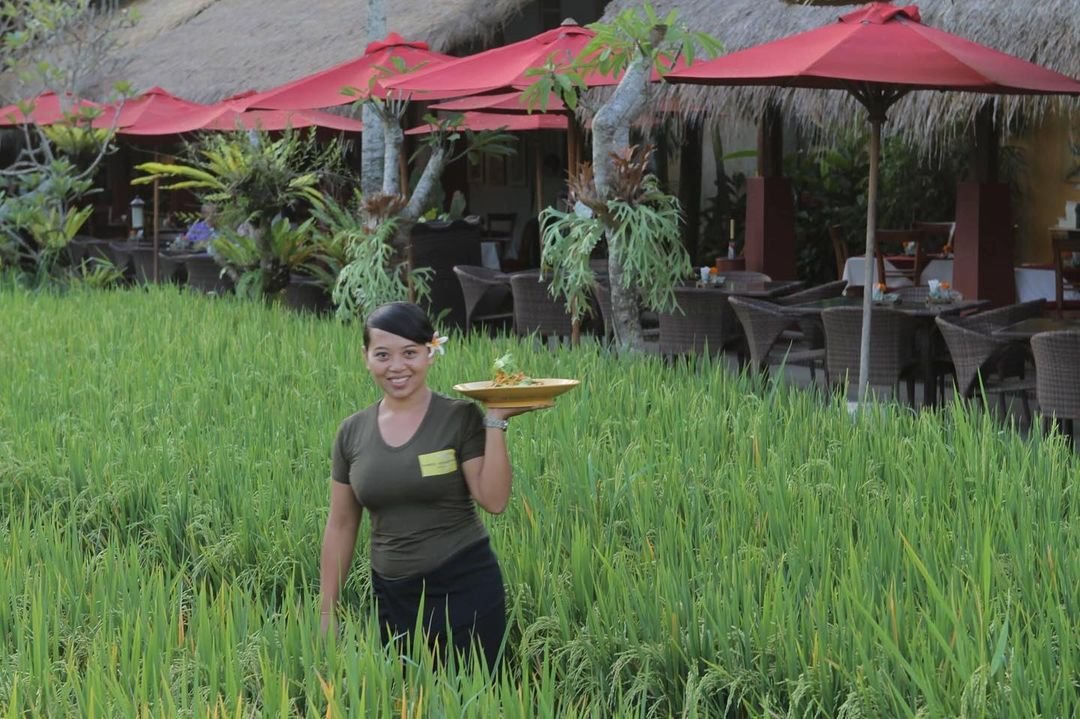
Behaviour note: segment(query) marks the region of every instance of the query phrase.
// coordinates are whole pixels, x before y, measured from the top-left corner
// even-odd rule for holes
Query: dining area
[[[1056,316],[1052,305],[1040,299],[995,308],[989,300],[961,297],[935,282],[936,294],[925,283],[901,286],[872,301],[867,384],[875,400],[894,401],[914,411],[932,410],[956,401],[984,408],[1004,423],[1031,432],[1040,419],[1043,433],[1056,428],[1073,438],[1073,421],[1080,417],[1080,319]],[[863,300],[843,279],[810,286],[801,281],[776,280],[757,272],[703,273],[700,279],[685,282],[673,289],[677,307],[670,311],[642,312],[642,329],[647,349],[672,361],[697,355],[728,362],[734,371],[755,372],[828,395],[854,396],[860,371]],[[565,304],[550,293],[551,278],[535,270],[508,274],[484,268],[455,267],[466,299],[467,331],[498,331],[537,336],[551,341],[572,336],[574,324]],[[611,341],[610,294],[604,260],[593,260],[596,282],[593,302],[579,331],[599,342]]]

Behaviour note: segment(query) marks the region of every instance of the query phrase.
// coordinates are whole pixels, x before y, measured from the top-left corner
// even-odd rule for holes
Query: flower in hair
[[[437,353],[441,355],[446,353],[444,346],[448,341],[448,337],[444,336],[440,336],[436,331],[432,338],[426,345],[429,351],[428,357],[431,358]]]

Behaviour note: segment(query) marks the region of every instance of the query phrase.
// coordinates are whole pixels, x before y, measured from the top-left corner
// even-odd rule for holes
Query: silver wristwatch
[[[504,432],[508,430],[509,422],[503,419],[503,420],[484,415],[483,420],[483,426],[486,428],[498,429]]]

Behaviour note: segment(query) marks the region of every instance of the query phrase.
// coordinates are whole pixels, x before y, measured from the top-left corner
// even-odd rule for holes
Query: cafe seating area
[[[1080,345],[1080,320],[1060,318],[1043,299],[991,309],[989,301],[952,297],[947,301],[935,300],[928,285],[908,285],[897,289],[895,302],[873,302],[868,382],[878,398],[893,398],[916,410],[946,405],[955,400],[984,408],[1000,419],[1030,431],[1039,416],[1071,433],[1071,420],[1080,416],[1080,400],[1072,397],[1073,388],[1080,387]],[[843,294],[848,284],[842,280],[808,287],[798,281],[775,281],[763,273],[729,272],[718,282],[687,282],[674,289],[679,309],[656,314],[656,327],[645,326],[646,348],[669,359],[704,354],[730,362],[734,371],[762,372],[778,380],[851,396],[858,382],[863,299]],[[512,331],[519,335],[570,339],[574,329],[563,302],[552,298],[548,283],[536,270],[506,274],[479,267],[454,267],[465,295],[470,331]],[[593,262],[597,277],[595,301],[580,330],[600,342],[612,342],[610,293],[603,260]]]

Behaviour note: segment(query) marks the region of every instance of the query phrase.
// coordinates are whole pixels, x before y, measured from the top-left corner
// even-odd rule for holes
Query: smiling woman
[[[341,586],[351,565],[359,524],[365,507],[372,515],[371,561],[372,583],[383,641],[407,641],[420,616],[429,643],[444,655],[449,643],[457,653],[468,653],[477,643],[489,667],[496,666],[506,631],[505,598],[501,572],[474,504],[496,514],[506,509],[512,480],[505,439],[508,418],[529,409],[489,409],[485,416],[472,402],[449,399],[429,389],[426,374],[445,344],[421,309],[410,303],[384,304],[369,316],[364,329],[364,346],[367,368],[384,395],[379,401],[343,421],[333,447],[330,509],[323,542],[321,563],[322,627],[332,627]]]

